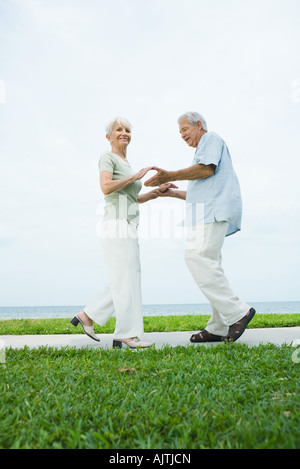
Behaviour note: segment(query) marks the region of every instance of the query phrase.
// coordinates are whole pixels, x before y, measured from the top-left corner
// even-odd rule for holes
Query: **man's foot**
[[[214,342],[220,342],[224,340],[224,337],[210,333],[205,329],[198,333],[191,336],[190,341],[194,343]]]
[[[246,328],[249,323],[253,318],[256,312],[254,308],[251,308],[245,316],[240,320],[235,323],[229,327],[228,335],[225,339],[229,342],[235,342],[244,332]]]

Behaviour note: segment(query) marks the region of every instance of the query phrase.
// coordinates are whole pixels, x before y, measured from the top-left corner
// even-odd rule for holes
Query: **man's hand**
[[[157,167],[154,166],[150,169],[158,171],[157,172],[157,174],[151,178],[146,181],[145,181],[144,185],[152,187],[161,185],[168,182],[170,177],[170,173],[169,172]]]
[[[157,170],[157,174],[145,182],[145,186],[157,186],[164,183],[172,181],[189,180],[204,179],[212,176],[216,170],[216,166],[213,164],[208,165],[198,164],[193,165],[193,166],[183,169],[175,171],[166,171],[160,168],[154,166],[149,169],[153,170]]]
[[[172,189],[178,189],[178,186],[175,185],[171,183],[165,183],[167,184],[160,185],[156,190],[159,197],[170,197],[174,196],[174,190]]]
[[[171,183],[167,183],[162,185],[155,189],[153,189],[149,192],[141,195],[138,195],[138,203],[144,203],[157,198],[160,197],[165,197],[169,196],[170,197],[174,197],[175,195],[174,196],[175,191],[172,189],[177,189],[179,188],[175,185]]]

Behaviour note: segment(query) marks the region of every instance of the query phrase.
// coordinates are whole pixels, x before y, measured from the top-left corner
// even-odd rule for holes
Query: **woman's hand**
[[[134,177],[135,177],[135,180],[139,180],[143,178],[147,173],[149,171],[153,168],[151,167],[147,167],[145,168],[144,168],[140,170],[136,173]]]
[[[160,185],[156,190],[157,195],[158,193],[158,197],[174,197],[183,200],[187,199],[186,198],[186,191],[177,190],[178,188],[177,186],[172,183],[167,183],[162,185]]]
[[[170,197],[174,196],[174,191],[171,189],[177,189],[179,188],[175,185],[171,183],[165,183],[167,184],[160,185],[158,188],[154,189],[148,193],[151,198],[151,199],[155,199],[159,197]]]
[[[155,199],[159,197],[174,197],[180,199],[185,200],[186,196],[186,191],[175,190],[179,188],[175,185],[171,183],[165,183],[167,184],[160,185],[158,188],[154,189],[147,193],[138,196],[138,203],[142,203]]]
[[[160,185],[156,190],[156,191],[159,197],[174,197],[175,195],[175,191],[172,189],[178,189],[178,188],[175,184],[171,183],[167,183]]]
[[[154,189],[149,192],[139,195],[138,196],[137,200],[139,204],[147,202],[151,200],[153,200],[159,197],[158,189]]]

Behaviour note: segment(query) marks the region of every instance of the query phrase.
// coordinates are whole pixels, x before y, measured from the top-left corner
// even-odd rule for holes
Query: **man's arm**
[[[159,197],[172,197],[177,198],[182,200],[186,200],[186,191],[176,190],[168,189],[167,191],[161,192],[158,188],[157,191],[159,195]]]
[[[213,175],[215,171],[216,166],[212,164],[209,165],[197,164],[190,167],[176,171],[166,171],[160,168],[156,167],[152,167],[151,169],[155,169],[157,172],[157,174],[145,182],[145,186],[156,186],[170,181],[189,180],[202,179],[207,178]]]

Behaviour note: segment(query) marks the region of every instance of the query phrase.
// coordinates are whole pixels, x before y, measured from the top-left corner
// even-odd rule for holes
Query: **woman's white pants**
[[[212,308],[212,315],[206,327],[207,331],[217,335],[227,336],[228,331],[228,327],[244,317],[249,310],[250,306],[240,301],[238,297],[234,294],[224,274],[222,263],[221,251],[228,227],[228,222],[214,222],[189,228],[187,235],[185,258],[186,263],[198,286],[210,303]]]
[[[144,331],[143,326],[142,300],[141,289],[141,276],[140,257],[137,230],[137,225],[127,222],[127,220],[114,220],[103,223],[101,234],[101,241],[103,252],[103,258],[109,283],[107,287],[88,304],[84,309],[87,315],[99,325],[104,326],[110,317],[115,313],[116,319],[116,325],[113,337],[116,339],[122,339],[134,337],[141,337]]]

